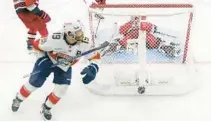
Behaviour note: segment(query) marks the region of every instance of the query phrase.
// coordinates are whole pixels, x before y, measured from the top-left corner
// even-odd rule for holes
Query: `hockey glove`
[[[81,75],[85,75],[82,79],[82,80],[84,84],[88,84],[93,80],[94,80],[99,69],[98,65],[93,63],[90,64],[90,65],[86,67],[81,71]]]

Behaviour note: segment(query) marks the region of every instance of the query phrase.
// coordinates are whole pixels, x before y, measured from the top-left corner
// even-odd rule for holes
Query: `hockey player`
[[[45,101],[42,106],[41,114],[45,120],[49,120],[53,117],[50,111],[53,106],[60,100],[67,90],[71,82],[72,72],[72,67],[79,59],[74,60],[71,62],[67,62],[68,57],[79,55],[85,51],[89,50],[90,45],[87,37],[84,37],[83,29],[81,23],[78,21],[71,23],[65,23],[63,30],[57,32],[51,35],[46,38],[42,38],[37,40],[33,43],[33,47],[38,50],[43,52],[44,56],[38,59],[34,65],[33,72],[40,71],[40,73],[30,76],[29,81],[22,86],[13,101],[12,106],[12,111],[15,112],[19,109],[20,105],[30,94],[43,85],[47,77],[53,72],[54,76],[53,82],[55,85],[54,90],[47,96]],[[81,75],[85,75],[82,80],[84,84],[89,84],[93,80],[94,80],[97,73],[99,69],[97,63],[100,58],[100,54],[96,52],[86,56],[89,61],[90,61],[90,65],[89,65],[82,70]],[[50,67],[57,62],[62,63],[55,67]]]
[[[126,49],[127,46],[130,41],[130,40],[139,38],[139,31],[141,30],[146,32],[146,45],[148,49],[156,49],[161,53],[163,53],[171,57],[177,57],[181,55],[181,44],[179,41],[177,34],[170,34],[169,35],[170,31],[157,26],[149,22],[142,22],[140,21],[140,17],[136,16],[132,16],[130,20],[126,23],[120,26],[117,33],[118,33],[118,36],[114,37],[114,40],[117,40],[118,43],[114,43],[114,45],[108,50],[110,51],[109,53],[115,52],[117,50],[117,46],[120,45],[121,45],[120,49]]]
[[[32,49],[32,44],[36,37],[38,31],[41,36],[42,37],[47,37],[48,35],[48,31],[46,25],[46,23],[50,22],[51,19],[49,15],[44,11],[40,9],[39,10],[38,4],[39,6],[39,0],[13,0],[14,4],[14,7],[19,18],[24,24],[28,29],[27,44],[27,49],[30,50]]]

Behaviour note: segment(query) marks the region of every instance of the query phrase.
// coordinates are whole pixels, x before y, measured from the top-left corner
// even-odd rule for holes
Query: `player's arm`
[[[42,18],[44,21],[45,22],[47,23],[48,22],[51,20],[50,16],[44,11],[39,9],[38,5],[35,0],[25,0],[25,3],[28,10]]]

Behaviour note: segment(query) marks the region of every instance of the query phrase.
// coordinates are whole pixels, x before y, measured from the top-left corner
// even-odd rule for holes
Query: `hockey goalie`
[[[130,20],[127,22],[119,26],[115,22],[113,29],[112,29],[106,30],[99,32],[98,38],[99,37],[103,38],[100,34],[106,35],[106,31],[110,33],[111,33],[111,30],[115,31],[110,35],[112,43],[109,48],[106,49],[108,50],[104,50],[103,56],[106,56],[113,55],[116,53],[123,52],[127,52],[128,53],[132,51],[133,53],[135,52],[137,53],[139,41],[145,41],[143,40],[139,40],[140,32],[141,31],[145,31],[146,33],[146,47],[148,51],[152,50],[156,50],[156,52],[166,57],[167,58],[172,58],[172,59],[180,57],[183,53],[182,49],[183,45],[180,41],[180,36],[178,32],[176,31],[160,27],[152,23],[147,21],[141,22],[141,17],[137,16],[131,16]]]
[[[146,95],[165,94],[176,94],[180,92],[175,90],[177,87],[173,86],[175,85],[181,88],[180,85],[183,84],[179,78],[171,74],[177,74],[181,73],[186,74],[185,72],[186,70],[181,69],[171,71],[171,72],[161,65],[158,66],[157,63],[151,63],[156,65],[153,70],[149,69],[144,69],[146,65],[142,64],[143,63],[139,59],[139,54],[143,50],[138,48],[144,48],[144,46],[140,46],[145,40],[146,44],[146,53],[147,63],[151,61],[160,62],[163,64],[163,62],[169,66],[175,64],[171,62],[177,62],[182,64],[183,55],[184,51],[184,42],[182,34],[179,32],[170,28],[164,28],[149,21],[144,20],[144,22],[140,16],[130,16],[127,21],[123,22],[118,20],[119,23],[110,23],[110,28],[102,22],[107,28],[101,28],[97,34],[95,41],[97,43],[103,43],[99,40],[110,40],[110,45],[101,51],[101,57],[102,69],[99,74],[96,81],[98,85],[88,88],[93,92],[99,94],[108,94],[127,95],[142,94]],[[106,82],[103,81],[106,76]],[[146,38],[142,38],[143,34]],[[146,58],[140,57],[144,60]],[[159,70],[161,72],[155,72]],[[136,92],[138,87],[138,93]],[[186,90],[184,86],[184,91]],[[188,75],[185,75],[189,78]]]

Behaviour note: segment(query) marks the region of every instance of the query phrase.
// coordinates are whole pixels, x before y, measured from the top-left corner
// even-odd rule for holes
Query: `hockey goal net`
[[[94,45],[97,45],[105,41],[110,41],[112,45],[101,51],[102,55],[100,69],[95,81],[89,85],[88,89],[93,92],[98,94],[111,95],[166,95],[183,94],[192,90],[195,86],[194,77],[193,78],[195,72],[191,54],[191,44],[190,35],[193,16],[193,4],[164,4],[110,4],[102,5],[92,4],[89,9],[89,15],[91,35]]]

